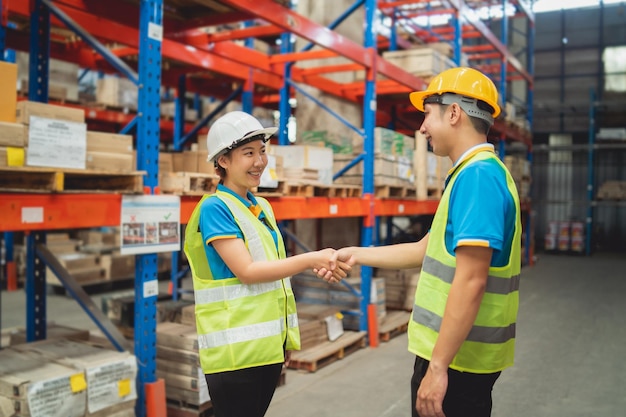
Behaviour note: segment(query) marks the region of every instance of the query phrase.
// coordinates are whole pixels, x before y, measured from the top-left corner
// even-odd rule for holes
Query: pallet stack
[[[414,196],[414,172],[413,161],[415,145],[415,140],[409,136],[381,127],[376,127],[374,131],[374,182],[377,197],[409,197]],[[361,135],[355,134],[352,138],[352,153],[334,154],[334,171],[336,172],[344,168],[357,156],[363,153],[363,139]],[[335,181],[338,183],[358,185],[362,185],[363,171],[363,164],[360,163],[351,168]]]
[[[452,163],[450,159],[446,157],[441,157],[428,150],[428,143],[426,137],[417,130],[415,134],[416,145],[416,149],[414,157],[415,174],[415,182],[417,193],[417,199],[424,200],[430,198],[440,199],[443,188],[448,172],[452,167]]]
[[[0,352],[0,409],[15,417],[39,416],[70,417],[133,417],[135,412],[135,403],[137,396],[135,384],[137,369],[135,357],[127,352],[121,352],[95,347],[87,343],[61,339],[52,339],[43,341],[13,346]]]
[[[1,191],[38,191],[58,192],[69,191],[92,191],[99,190],[124,193],[139,193],[143,191],[143,173],[134,172],[133,149],[133,141],[131,136],[87,131],[85,120],[85,110],[30,101],[17,101],[17,94],[3,94],[0,103],[3,108],[0,118],[0,179],[2,179]],[[10,78],[5,66],[0,69],[0,76]],[[12,111],[12,115],[4,111],[8,108]]]
[[[165,380],[167,402],[170,415],[175,414],[203,415],[212,408],[205,378],[199,363],[197,336],[195,326],[179,323],[164,322],[157,325],[157,376]]]

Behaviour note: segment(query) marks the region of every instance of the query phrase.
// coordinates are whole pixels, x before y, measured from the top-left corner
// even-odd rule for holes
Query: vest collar
[[[218,184],[217,191],[224,192],[236,197],[246,207],[257,217],[261,219],[265,217],[261,207],[252,193],[248,191],[247,193],[247,197],[249,201],[243,198],[232,190],[222,184]]]
[[[455,162],[450,172],[457,168],[460,164],[469,159],[478,153],[484,151],[489,151],[495,153],[495,149],[493,145],[489,143],[484,143],[482,144],[476,145],[470,148],[462,154],[460,158]]]

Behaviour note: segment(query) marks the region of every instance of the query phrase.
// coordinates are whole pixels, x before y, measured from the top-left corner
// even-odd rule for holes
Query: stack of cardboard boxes
[[[0,410],[4,415],[21,416],[38,416],[49,415],[75,417],[133,417],[137,395],[135,381],[137,372],[136,358],[127,352],[120,352],[98,347],[88,343],[63,339],[49,339],[45,341],[16,345],[0,351]]]

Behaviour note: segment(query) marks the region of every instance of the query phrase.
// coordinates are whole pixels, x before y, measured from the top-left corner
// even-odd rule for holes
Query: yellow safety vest
[[[289,277],[273,282],[253,284],[243,284],[237,277],[215,280],[208,265],[203,239],[198,227],[200,208],[205,198],[218,198],[226,204],[243,233],[245,244],[255,262],[286,258],[284,244],[270,205],[265,199],[257,197],[257,201],[261,206],[270,225],[277,231],[278,252],[271,234],[265,225],[236,197],[218,190],[215,194],[204,196],[194,210],[186,227],[184,250],[190,264],[193,280],[200,363],[205,374],[210,374],[284,362],[284,348],[291,350],[300,350],[300,339],[295,300]]]
[[[519,302],[519,284],[521,265],[521,225],[519,199],[514,181],[500,160],[491,152],[479,152],[461,165],[452,176],[442,196],[431,227],[428,244],[415,296],[415,303],[408,329],[409,351],[427,360],[431,360],[456,268],[456,258],[448,253],[445,246],[445,231],[448,217],[450,194],[459,172],[478,160],[495,159],[501,165],[506,173],[507,187],[516,205],[516,222],[513,242],[507,265],[500,267],[490,267],[486,290],[477,317],[469,334],[450,364],[450,368],[460,371],[476,373],[490,373],[497,372],[513,364],[516,320]]]

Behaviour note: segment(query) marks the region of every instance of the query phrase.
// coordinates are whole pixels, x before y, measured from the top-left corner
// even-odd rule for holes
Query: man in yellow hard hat
[[[396,269],[422,267],[415,295],[415,302],[408,329],[409,351],[416,355],[411,385],[413,417],[486,417],[491,415],[492,388],[501,371],[513,363],[521,257],[521,227],[519,197],[512,177],[487,140],[487,133],[500,112],[497,89],[491,80],[479,71],[469,68],[452,68],[436,76],[426,90],[409,94],[412,104],[426,115],[419,131],[426,136],[436,155],[449,157],[454,164],[445,181],[445,188],[428,234],[418,242],[376,247],[350,247],[339,250],[336,255],[340,260],[383,268]]]

